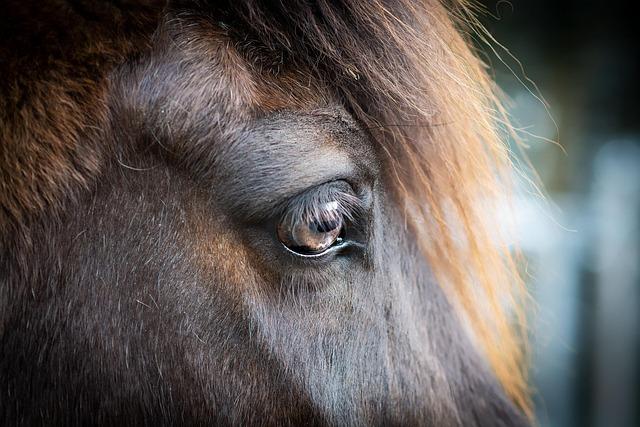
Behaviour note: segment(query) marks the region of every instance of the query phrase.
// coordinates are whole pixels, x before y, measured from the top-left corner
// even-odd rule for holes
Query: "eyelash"
[[[363,210],[362,201],[352,193],[351,186],[345,182],[338,182],[337,186],[331,183],[327,183],[313,189],[295,197],[287,203],[281,211],[281,216],[283,221],[291,221],[290,224],[294,226],[297,222],[308,220],[330,221],[336,218],[327,218],[322,215],[328,211],[322,207],[330,203],[337,203],[334,212],[342,216],[348,223],[353,223]]]

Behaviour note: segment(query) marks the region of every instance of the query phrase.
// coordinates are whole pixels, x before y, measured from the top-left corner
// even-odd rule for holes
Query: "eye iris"
[[[343,221],[341,216],[334,210],[325,210],[319,213],[325,218],[310,218],[306,220],[293,221],[283,220],[278,226],[277,232],[279,240],[287,247],[295,252],[303,254],[317,254],[325,251],[338,241],[343,228]]]

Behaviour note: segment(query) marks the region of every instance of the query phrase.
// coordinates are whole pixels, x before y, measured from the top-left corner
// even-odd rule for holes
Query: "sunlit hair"
[[[266,51],[282,53],[284,63],[311,71],[319,81],[329,82],[336,94],[375,139],[386,169],[394,184],[397,199],[404,208],[408,233],[415,234],[431,267],[489,362],[507,393],[527,414],[531,415],[524,356],[526,345],[525,315],[522,307],[526,294],[513,257],[502,238],[504,228],[491,213],[510,191],[512,165],[503,133],[509,130],[504,111],[497,99],[494,85],[469,41],[471,34],[483,34],[474,17],[472,7],[464,0],[447,2],[402,0],[396,1],[320,0],[312,6],[304,1],[287,3],[286,10],[278,1],[266,7],[260,2],[231,2],[220,7],[240,30],[259,42]]]

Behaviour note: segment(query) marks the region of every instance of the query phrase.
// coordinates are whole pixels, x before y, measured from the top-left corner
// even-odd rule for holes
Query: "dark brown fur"
[[[288,2],[177,2],[171,3],[9,2],[2,23],[0,114],[0,422],[10,424],[311,424],[519,425],[526,422],[507,394],[525,409],[526,400],[514,335],[492,299],[511,295],[501,287],[507,273],[475,227],[470,195],[500,166],[500,150],[478,120],[468,127],[458,121],[491,102],[484,74],[451,23],[447,10],[436,2]],[[372,195],[364,231],[368,247],[321,265],[302,264],[283,255],[272,239],[272,219],[286,201],[335,168],[337,175],[328,181],[348,179],[356,192]],[[429,59],[472,83],[487,97],[470,96],[463,108],[445,92],[460,89],[422,61]],[[454,249],[444,212],[449,202],[474,254],[471,262]],[[459,266],[477,266],[480,297],[488,297],[488,313],[467,305],[469,280]],[[456,55],[438,51],[441,41],[470,62],[454,63]]]

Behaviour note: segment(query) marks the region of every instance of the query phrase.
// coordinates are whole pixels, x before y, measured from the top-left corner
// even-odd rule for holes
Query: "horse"
[[[516,256],[500,243],[501,225],[488,211],[509,189],[512,164],[504,139],[505,117],[497,91],[471,40],[488,37],[478,25],[475,7],[462,0],[309,0],[257,1],[64,0],[8,1],[3,6],[0,68],[0,422],[4,425],[214,425],[528,425],[532,422],[526,374],[525,296]]]

